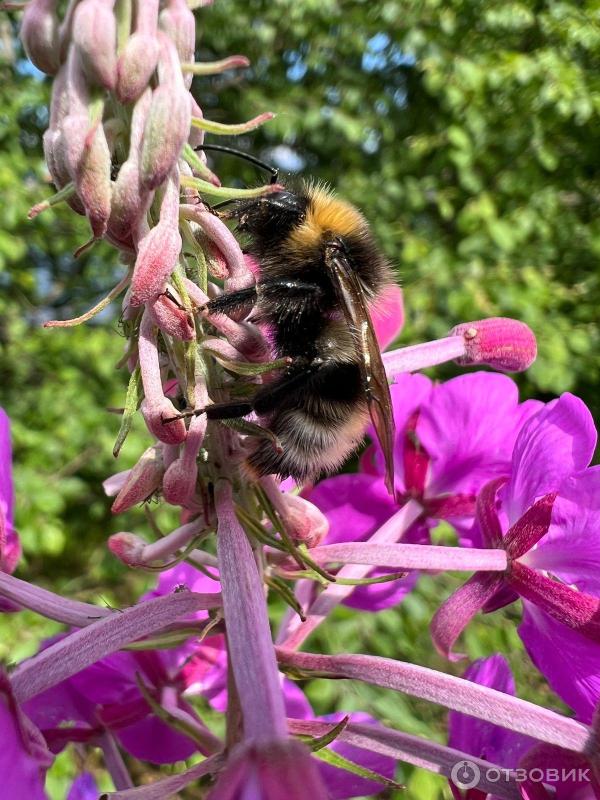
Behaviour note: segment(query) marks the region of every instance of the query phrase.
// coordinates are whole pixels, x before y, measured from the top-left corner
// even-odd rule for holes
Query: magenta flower
[[[476,719],[459,712],[451,711],[448,718],[449,726],[449,745],[477,758],[482,758],[501,767],[502,772],[492,770],[487,775],[503,781],[509,770],[517,770],[520,794],[526,800],[544,800],[553,796],[557,800],[592,800],[597,797],[598,786],[590,763],[584,755],[549,745],[541,745],[533,738],[502,728],[483,719]],[[513,677],[506,659],[499,653],[472,663],[464,674],[464,678],[478,684],[515,696],[515,686]],[[489,795],[476,786],[468,789],[455,785],[451,780],[450,787],[456,800],[499,800],[495,794]],[[548,791],[551,786],[555,794]]]
[[[519,404],[517,387],[509,377],[485,372],[478,372],[458,377],[443,384],[435,385],[425,376],[407,374],[399,377],[391,389],[397,433],[395,460],[397,502],[393,501],[385,489],[383,457],[377,445],[371,445],[361,460],[362,474],[346,474],[321,481],[310,494],[310,498],[327,516],[331,527],[324,544],[344,542],[367,541],[396,511],[411,499],[420,505],[418,522],[411,525],[401,538],[405,543],[427,543],[428,529],[438,519],[448,519],[458,527],[468,543],[467,522],[474,516],[476,492],[490,479],[507,473],[514,444],[520,425],[542,405],[534,400]],[[355,589],[343,602],[355,608],[376,611],[398,603],[414,585],[418,575],[413,572],[405,579]],[[370,572],[372,578],[386,573],[385,568]]]
[[[30,721],[21,712],[14,698],[8,678],[2,671],[0,675],[0,725],[2,746],[0,750],[0,773],[2,777],[2,792],[5,797],[22,798],[26,797],[30,800],[46,800],[46,794],[44,790],[44,776],[53,759],[40,733]]]
[[[382,478],[374,479],[371,475],[359,474],[343,474],[324,480],[310,492],[310,500],[323,511],[329,522],[330,528],[323,544],[366,541],[399,509],[389,494]],[[378,611],[399,603],[414,586],[418,578],[418,572],[411,572],[407,577],[398,580],[354,588],[343,601],[345,605],[361,610]],[[425,543],[429,540],[425,525],[418,524],[410,527],[402,539],[404,543]],[[394,571],[390,569],[377,568],[369,572],[369,577],[378,577]]]
[[[223,636],[207,637],[200,646],[191,641],[177,648],[112,654],[79,672],[25,704],[25,710],[42,730],[53,751],[58,752],[70,741],[96,741],[108,730],[114,735],[126,751],[137,758],[159,764],[170,763],[188,758],[198,750],[198,741],[205,740],[204,754],[211,753],[219,743],[205,728],[183,695],[191,686],[196,694],[206,686],[209,694],[215,680],[223,675],[224,645]],[[188,565],[180,565],[174,569],[161,574],[157,588],[142,598],[148,600],[166,596],[185,586],[199,593],[217,592],[220,585]],[[157,717],[140,691],[137,679],[142,680],[147,691],[172,717],[185,721],[197,734],[195,739],[185,736]],[[209,614],[201,609],[188,616],[190,620],[205,620]]]
[[[542,406],[537,400],[519,404],[517,384],[505,375],[476,371],[436,385],[422,375],[406,376],[391,388],[397,432],[395,455],[396,485],[400,504],[414,498],[423,506],[423,518],[451,520],[455,524],[474,515],[476,495],[481,487],[493,478],[506,473],[518,432],[524,421]],[[382,474],[382,455],[376,446],[372,467],[365,458],[366,469]]]
[[[10,573],[14,571],[21,555],[20,541],[13,524],[14,494],[12,475],[12,456],[10,436],[10,425],[8,417],[2,408],[0,408],[0,570]],[[6,610],[9,606],[3,604],[0,608]]]
[[[574,633],[590,647],[600,636],[597,619],[600,608],[597,579],[594,574],[598,564],[598,534],[597,529],[600,477],[598,469],[586,470],[595,449],[596,433],[590,413],[578,398],[566,393],[526,422],[515,443],[509,478],[497,478],[486,485],[480,493],[472,539],[485,547],[504,549],[509,566],[504,573],[477,572],[441,606],[432,620],[432,634],[439,651],[448,655],[459,634],[478,610],[491,611],[522,596],[527,620],[520,632],[539,666],[544,665],[551,683],[558,693],[566,692],[574,702],[576,694],[572,691],[573,667],[581,663],[580,677],[585,683],[587,650],[582,650],[582,662],[569,658],[562,665],[564,680],[556,668],[558,653],[565,649]],[[554,632],[554,638],[542,633],[547,627]]]
[[[560,591],[556,612],[553,605],[536,602],[536,595],[525,595],[523,618],[518,631],[532,660],[559,696],[575,710],[579,719],[590,723],[600,700],[600,644],[597,637],[600,600],[600,467],[593,467],[580,474],[569,478],[564,482],[554,503],[549,530],[538,545],[521,559],[527,571],[522,577],[526,580],[534,569],[557,577],[556,591]],[[539,591],[547,589],[549,579],[544,577],[543,584],[538,578]],[[561,616],[560,599],[568,608]]]
[[[449,735],[448,740],[449,746],[503,767],[512,769],[517,767],[524,754],[537,743],[534,739],[499,727],[483,719],[477,719],[452,710],[448,716]],[[514,679],[507,661],[501,654],[495,654],[489,657],[477,660],[468,667],[463,676],[466,679],[483,686],[487,686],[513,696],[516,695]],[[461,791],[451,783],[451,789],[457,800],[479,800],[485,796],[476,788]]]

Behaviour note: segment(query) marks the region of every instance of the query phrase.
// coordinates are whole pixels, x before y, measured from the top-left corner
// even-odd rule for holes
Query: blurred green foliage
[[[250,70],[195,80],[194,90],[209,119],[237,122],[268,109],[277,112],[276,120],[254,134],[229,142],[274,161],[290,172],[325,180],[364,210],[405,287],[407,323],[401,339],[406,343],[442,335],[456,322],[505,314],[527,321],[538,337],[539,361],[519,380],[525,395],[546,398],[569,389],[583,397],[598,417],[600,269],[598,153],[600,149],[600,6],[596,0],[506,2],[471,0],[303,0],[219,0],[198,12],[198,60],[217,59],[238,51],[252,59]],[[15,39],[16,15],[0,20],[0,401],[13,419],[18,526],[26,550],[20,576],[79,597],[129,604],[148,582],[124,568],[105,552],[105,537],[120,529],[148,532],[142,510],[113,520],[100,483],[109,473],[128,467],[149,442],[142,425],[136,424],[117,465],[110,454],[119,423],[105,408],[122,405],[127,376],[114,368],[122,353],[117,308],[80,329],[41,329],[42,321],[76,315],[94,304],[118,279],[122,271],[111,249],[102,245],[75,260],[71,253],[88,238],[87,222],[61,206],[28,222],[27,208],[51,193],[41,154],[41,136],[47,124],[49,85],[28,67]],[[424,580],[400,608],[377,615],[359,615],[339,608],[332,623],[314,639],[323,650],[363,650],[443,667],[433,656],[426,626],[434,608],[456,582],[439,578]],[[320,681],[306,687],[317,711],[365,707],[403,729],[444,739],[444,716],[436,709],[347,683]],[[473,658],[501,649],[512,660],[521,696],[558,705],[532,675],[515,632],[518,609],[512,608],[471,627],[464,645]],[[57,627],[19,614],[1,620],[0,656],[22,658]],[[407,770],[405,798],[435,798],[445,791],[442,779]],[[261,181],[253,169],[229,157],[216,157],[216,166],[225,183]],[[59,798],[72,768],[63,758],[53,776],[53,797]],[[457,371],[448,367],[436,374],[445,377]]]

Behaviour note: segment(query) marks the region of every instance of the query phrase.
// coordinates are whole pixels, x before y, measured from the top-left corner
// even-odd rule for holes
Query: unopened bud
[[[489,318],[479,321],[460,324],[452,329],[451,335],[463,337],[466,355],[456,361],[462,365],[485,364],[502,371],[517,372],[527,369],[535,360],[537,353],[537,346],[534,334],[526,324],[510,318]]]
[[[77,7],[74,15],[73,26],[73,39],[78,49],[82,67],[89,80],[110,90],[114,89],[116,81],[116,21],[112,10],[113,0],[82,0]]]
[[[190,63],[194,61],[195,43],[195,20],[193,14],[185,0],[168,0],[159,17],[159,23],[160,27],[174,43],[181,62]],[[192,74],[184,75],[185,86],[189,89],[193,78]]]
[[[56,10],[56,0],[31,0],[26,7],[22,19],[20,35],[25,51],[28,57],[36,67],[47,74],[53,75],[58,72],[60,65],[59,38],[59,25]]]
[[[165,500],[173,505],[186,506],[192,498],[195,490],[198,471],[197,460],[198,453],[203,442],[207,426],[207,420],[205,415],[198,415],[191,420],[186,440],[179,456],[168,468],[163,479],[163,493]],[[195,401],[198,406],[205,406],[209,400],[204,379],[199,375],[195,387]]]
[[[146,450],[136,464],[128,473],[125,481],[119,490],[111,509],[112,513],[119,514],[149,498],[159,488],[164,472],[161,448],[156,444]]]
[[[154,300],[148,303],[148,310],[155,324],[165,333],[177,339],[185,341],[191,341],[195,339],[196,333],[192,314],[174,299],[175,293],[171,289],[167,293],[163,293]]]
[[[146,188],[153,189],[162,184],[177,162],[184,144],[189,136],[191,116],[191,98],[182,85],[176,86],[164,84],[154,90],[150,109],[145,127],[141,158],[141,181]]]
[[[137,101],[133,111],[130,132],[130,147],[127,160],[121,166],[112,190],[111,214],[108,225],[109,234],[117,241],[127,241],[138,226],[140,221],[144,217],[155,193],[141,186],[139,171],[139,162],[141,150],[141,144],[145,122],[150,106],[152,93],[149,87]]]
[[[183,419],[175,419],[179,412],[170,400],[164,396],[151,403],[147,399],[142,403],[141,408],[142,414],[149,430],[158,440],[166,444],[180,444],[185,440],[187,433],[186,427]],[[174,420],[169,422],[166,420]]]
[[[159,222],[144,238],[140,243],[132,280],[130,304],[134,306],[140,305],[158,296],[164,289],[166,283],[177,264],[182,243],[178,228],[174,228],[171,224]]]
[[[144,548],[148,545],[145,541],[132,533],[126,532],[120,532],[109,537],[108,542],[108,546],[111,552],[121,561],[128,566],[133,567],[139,566],[143,564],[143,556]]]
[[[268,476],[260,480],[261,484],[273,506],[281,518],[287,532],[296,542],[305,544],[310,548],[317,546],[327,535],[329,528],[329,522],[323,513],[312,503],[304,498],[287,493],[281,491],[274,478]]]
[[[85,139],[81,158],[75,176],[75,183],[78,194],[84,206],[95,238],[101,238],[106,231],[111,209],[111,156],[102,123],[98,122],[88,133]]]
[[[177,418],[178,414],[177,410],[171,401],[164,395],[162,383],[157,342],[157,332],[150,315],[146,310],[143,315],[140,326],[138,342],[138,355],[142,381],[144,389],[145,399],[141,406],[142,414],[149,429],[158,439],[166,444],[178,445],[185,440],[187,433],[183,419]],[[171,423],[166,421],[175,418]]]
[[[71,178],[67,162],[66,153],[67,148],[63,132],[59,130],[48,129],[43,136],[43,149],[46,163],[55,187],[59,190],[66,186],[70,182]],[[72,194],[66,200],[72,209],[80,215],[85,216],[85,209],[80,199],[76,194]]]
[[[155,298],[164,291],[166,283],[177,264],[182,245],[178,224],[179,192],[179,173],[175,168],[167,184],[161,206],[159,223],[147,233],[139,243],[131,286],[130,304],[135,307]]]
[[[282,516],[286,529],[296,542],[305,544],[310,548],[317,546],[322,542],[329,530],[329,524],[327,519],[317,507],[309,501],[299,496],[282,493],[285,511],[283,511]]]
[[[163,494],[165,501],[173,505],[185,506],[188,500],[194,492],[197,478],[197,467],[196,463],[188,464],[180,458],[173,462],[165,474],[163,485]]]
[[[116,91],[118,99],[123,103],[128,103],[136,101],[147,87],[156,68],[159,54],[159,45],[156,37],[145,33],[137,32],[132,34],[125,46],[117,64],[117,80]]]

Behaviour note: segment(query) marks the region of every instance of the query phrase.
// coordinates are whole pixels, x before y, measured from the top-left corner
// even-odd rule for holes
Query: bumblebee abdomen
[[[281,452],[276,452],[272,443],[262,440],[247,461],[247,468],[252,475],[259,476],[270,474],[286,477],[290,476],[300,482],[315,480],[322,473],[328,474],[336,470],[357,447],[363,438],[368,419],[367,405],[362,403],[354,406],[343,421],[339,420],[334,424],[322,416],[315,416],[301,409],[288,410],[277,415],[269,427],[277,436],[281,445]]]
[[[277,474],[281,476],[291,476],[300,481],[316,478],[322,472],[331,472],[341,465],[345,459],[357,446],[362,439],[366,425],[368,414],[359,365],[355,363],[337,363],[324,368],[322,375],[317,375],[314,382],[291,397],[273,415],[269,421],[269,428],[277,437],[281,445],[281,452],[276,451],[271,442],[261,440],[248,460],[248,468],[254,475]]]

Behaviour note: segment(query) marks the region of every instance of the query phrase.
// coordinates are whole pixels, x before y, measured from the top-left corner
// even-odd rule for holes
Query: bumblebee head
[[[237,227],[239,231],[248,233],[251,237],[258,237],[266,245],[275,245],[284,240],[294,228],[301,224],[305,217],[308,203],[307,198],[284,189],[259,198],[246,201],[241,201],[234,206],[229,213],[230,218],[237,219],[238,223]]]

